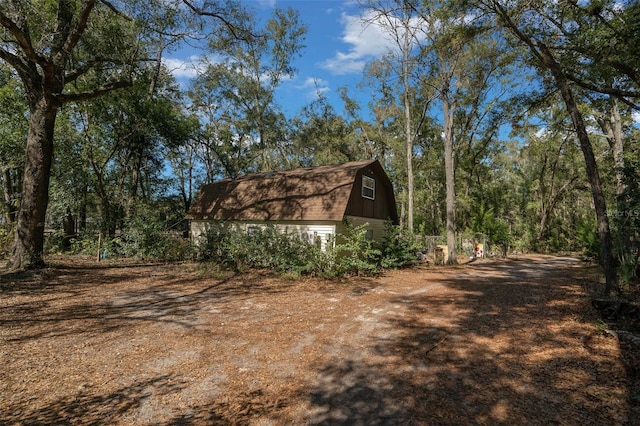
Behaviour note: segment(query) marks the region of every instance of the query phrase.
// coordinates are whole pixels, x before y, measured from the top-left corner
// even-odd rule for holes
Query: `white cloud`
[[[366,60],[353,54],[345,54],[341,52],[337,52],[336,56],[322,62],[320,66],[325,69],[336,75],[340,75],[352,73],[358,73],[362,71],[368,60]]]
[[[549,129],[545,126],[541,126],[536,130],[535,135],[535,136],[539,138],[543,138],[546,135],[550,134]]]
[[[276,0],[257,0],[258,5],[262,8],[270,8],[272,9],[276,7]]]
[[[163,63],[170,73],[174,75],[178,79],[190,79],[196,77],[199,72],[205,67],[201,57],[197,56],[191,56],[186,60],[174,58],[163,58]]]
[[[305,92],[306,99],[310,100],[314,100],[319,98],[321,94],[325,93],[330,91],[329,87],[329,83],[325,80],[318,78],[308,77],[301,83],[295,86],[295,88]]]
[[[322,68],[329,70],[332,73],[338,75],[352,73],[361,72],[367,62],[384,54],[393,46],[393,42],[385,32],[382,26],[373,22],[370,15],[358,16],[354,16],[343,13],[341,18],[341,22],[344,27],[343,34],[341,38],[342,42],[350,46],[347,52],[338,51],[334,57],[326,60],[320,64]]]
[[[367,62],[380,57],[387,53],[397,51],[399,47],[392,34],[395,30],[399,36],[403,33],[402,24],[397,18],[377,16],[377,12],[370,10],[359,16],[353,16],[342,13],[341,22],[344,28],[341,41],[350,46],[347,52],[338,51],[334,57],[323,62],[320,66],[335,74],[360,73]],[[412,29],[420,27],[419,18],[413,17],[411,24]],[[423,39],[425,34],[418,32],[413,36]]]
[[[637,125],[640,125],[640,111],[634,110],[632,113],[632,118],[633,122]]]

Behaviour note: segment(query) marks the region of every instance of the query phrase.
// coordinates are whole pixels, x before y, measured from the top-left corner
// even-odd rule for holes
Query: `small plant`
[[[380,262],[382,255],[381,250],[371,241],[367,237],[367,223],[356,227],[347,224],[347,231],[345,235],[339,236],[338,241],[340,241],[335,247],[335,259],[334,272],[336,276],[353,275],[372,275],[380,272]]]
[[[398,226],[387,224],[388,237],[382,245],[367,238],[367,224],[356,226],[348,225],[344,234],[336,237],[337,244],[327,243],[327,251],[322,251],[319,246],[303,239],[297,233],[283,233],[273,226],[258,227],[247,230],[225,223],[210,224],[195,246],[195,258],[202,262],[208,261],[226,268],[241,271],[265,268],[280,272],[290,277],[297,277],[305,275],[330,277],[328,278],[350,275],[374,275],[384,268],[397,268],[412,264],[417,258],[420,248],[414,238],[402,234]]]
[[[317,247],[303,240],[296,234],[280,232],[272,226],[261,228],[252,229],[248,232],[243,229],[222,223],[209,226],[206,232],[202,237],[196,247],[196,258],[201,261],[211,261],[238,271],[255,268],[266,268],[281,272],[290,272],[296,274],[310,275],[317,274],[320,266],[325,264],[324,260],[325,254]]]
[[[44,248],[45,252],[49,254],[59,254],[69,250],[70,248],[70,239],[63,232],[59,230],[52,233],[46,236]]]
[[[422,248],[414,236],[407,233],[403,233],[400,226],[394,225],[388,221],[385,225],[387,237],[382,245],[381,267],[385,269],[394,268],[400,268],[414,264]]]
[[[10,255],[12,247],[14,235],[13,226],[4,226],[0,228],[0,258],[6,258]]]
[[[579,247],[584,252],[585,256],[595,259],[601,264],[602,260],[599,237],[597,231],[597,225],[594,220],[585,220],[587,221],[582,221],[577,224],[576,237]]]

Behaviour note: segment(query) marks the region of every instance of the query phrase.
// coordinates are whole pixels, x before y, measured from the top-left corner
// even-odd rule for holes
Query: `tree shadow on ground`
[[[107,395],[95,395],[90,388],[80,389],[75,393],[50,403],[43,407],[34,408],[29,404],[25,404],[21,411],[5,412],[0,415],[0,423],[8,424],[42,425],[65,424],[94,425],[105,424],[123,424],[123,415],[141,409],[146,399],[153,394],[168,394],[176,391],[180,385],[169,376],[159,376],[159,377],[143,380],[115,390]]]
[[[188,328],[196,327],[199,313],[261,295],[287,292],[287,281],[265,279],[259,275],[232,275],[219,279],[189,274],[168,278],[161,265],[146,265],[135,268],[98,268],[102,273],[96,275],[96,268],[68,267],[61,266],[44,271],[2,275],[5,285],[2,294],[14,296],[9,303],[0,304],[0,334],[4,347],[0,347],[1,360],[9,360],[12,348],[46,341],[61,336],[84,339],[94,336],[108,336],[110,332],[117,332],[117,336],[124,336],[142,322]],[[65,397],[49,402],[46,397],[46,389],[35,389],[7,399],[0,398],[0,424],[77,424],[81,425],[120,424],[147,422],[151,424],[246,424],[249,419],[283,407],[281,400],[274,401],[260,391],[242,392],[232,398],[218,400],[180,413],[159,407],[148,408],[148,404],[157,404],[158,397],[167,394],[178,400],[184,392],[190,392],[188,383],[183,383],[181,377],[164,373],[154,377],[145,377],[142,369],[141,378],[122,377],[136,382],[107,392],[97,393],[97,388],[110,388],[104,385],[93,387],[90,383],[78,389],[67,389]],[[137,283],[137,280],[150,278],[139,274],[141,270],[148,274],[158,273],[162,278],[159,282]],[[7,385],[0,370],[0,390]],[[166,419],[155,418],[158,413],[166,414]],[[65,299],[63,304],[55,304],[59,299]],[[97,284],[102,288],[95,292]]]
[[[268,397],[262,390],[255,390],[247,392],[243,392],[226,400],[219,400],[207,405],[176,416],[166,424],[179,425],[217,425],[221,426],[234,425],[244,425],[253,424],[254,420],[268,416],[286,407],[286,402],[282,399]]]
[[[618,360],[588,344],[593,329],[580,322],[580,316],[588,302],[579,284],[572,278],[571,269],[576,263],[566,259],[528,263],[508,262],[498,265],[478,264],[460,269],[460,274],[447,280],[445,285],[459,294],[455,298],[426,293],[398,298],[395,303],[402,306],[403,314],[388,317],[393,332],[371,336],[370,346],[361,350],[374,356],[353,355],[321,368],[309,401],[313,408],[310,424],[333,425],[466,424],[640,424],[631,407],[624,412],[617,411],[627,395],[620,395],[620,382],[631,384],[632,377],[615,377],[610,373],[621,371]],[[433,317],[443,319],[442,323],[434,322]]]
[[[620,395],[622,381],[632,390],[631,376],[612,376],[610,372],[620,372],[619,360],[601,351],[591,328],[580,320],[588,301],[569,260],[548,260],[536,262],[479,263],[457,269],[457,275],[441,278],[447,292],[429,291],[401,295],[390,301],[392,310],[384,315],[384,328],[374,329],[363,347],[348,347],[348,352],[317,368],[315,382],[293,394],[272,392],[268,389],[232,389],[208,398],[204,403],[175,412],[145,406],[152,399],[158,403],[157,394],[178,397],[191,386],[172,375],[142,378],[132,384],[96,394],[91,387],[68,392],[65,398],[31,406],[25,394],[14,406],[21,410],[0,412],[0,424],[125,424],[128,420],[157,424],[212,425],[251,424],[268,418],[274,424],[362,425],[495,424],[638,424],[637,408],[640,402],[629,400],[625,410],[615,411],[621,406],[618,402],[632,394]],[[25,323],[20,335],[3,334],[20,342],[63,333],[121,331],[145,321],[174,324],[180,327],[192,327],[191,314],[204,307],[217,306],[256,294],[287,292],[287,286],[262,280],[220,279],[192,285],[194,276],[174,277],[162,284],[126,289],[109,300],[97,301],[79,277],[77,282],[64,282],[65,273],[48,277],[50,283],[74,299],[64,310],[51,309],[46,302],[56,295],[45,286],[20,304],[0,307],[0,332],[10,331],[14,325]],[[294,422],[284,414],[293,404],[304,403],[309,408],[308,417]],[[135,273],[123,273],[102,285],[116,285],[139,278]],[[365,296],[374,284],[366,283],[352,292],[353,297]],[[167,418],[147,417],[164,413]],[[18,285],[12,291],[22,291]]]
[[[141,322],[165,323],[181,327],[192,327],[198,311],[205,307],[217,306],[261,294],[286,292],[288,287],[285,283],[235,275],[220,279],[213,279],[191,275],[168,277],[161,272],[162,280],[156,284],[152,280],[145,284],[133,285],[137,280],[150,278],[140,275],[139,268],[119,270],[117,274],[113,273],[117,268],[107,268],[104,273],[95,274],[93,269],[59,267],[37,273],[23,273],[11,276],[12,280],[4,279],[3,295],[25,296],[19,301],[0,307],[0,330],[8,331],[4,336],[7,341],[25,341],[48,337],[71,335],[79,332],[90,333],[106,333],[112,331],[122,331]],[[115,288],[108,298],[98,299],[94,294],[96,285]],[[59,299],[66,299],[62,308],[55,304]],[[15,328],[20,333],[15,335],[9,331]],[[129,289],[126,283],[132,283]]]
[[[260,390],[246,392],[217,400],[205,406],[188,408],[177,415],[173,407],[158,407],[157,398],[177,398],[188,385],[173,376],[164,375],[143,380],[117,389],[107,395],[96,395],[91,388],[77,390],[75,394],[35,407],[25,403],[21,411],[0,413],[0,424],[47,425],[59,424],[90,425],[135,424],[198,425],[217,425],[222,426],[251,424],[252,419],[259,418],[286,407],[283,400],[269,398]]]

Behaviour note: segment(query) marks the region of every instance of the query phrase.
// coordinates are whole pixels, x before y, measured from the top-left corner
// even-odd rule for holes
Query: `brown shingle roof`
[[[322,220],[341,221],[344,216],[357,172],[378,160],[369,160],[330,166],[323,166],[285,171],[252,174],[233,179],[226,179],[204,186],[194,201],[187,215],[187,219],[194,220]]]

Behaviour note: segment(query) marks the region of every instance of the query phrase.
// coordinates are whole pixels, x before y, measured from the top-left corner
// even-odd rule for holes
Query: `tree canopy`
[[[295,9],[276,9],[263,21],[241,1],[208,1],[0,0],[0,168],[2,219],[4,250],[14,268],[43,266],[46,237],[73,217],[75,238],[95,239],[96,231],[113,240],[127,227],[139,226],[142,212],[172,231],[187,231],[184,214],[200,184],[253,172],[379,158],[394,182],[403,229],[419,241],[447,241],[453,261],[458,250],[466,255],[464,241],[485,242],[496,255],[517,251],[581,251],[603,263],[609,292],[637,273],[640,240],[638,123],[634,119],[640,106],[640,8],[635,1],[538,1],[458,0],[451,2],[404,0],[361,1],[363,25],[375,26],[396,41],[393,48],[367,64],[361,84],[373,93],[366,101],[352,96],[349,88],[339,88],[342,105],[331,104],[322,91],[297,112],[286,111],[278,101],[278,88],[296,74],[296,62],[305,52],[306,26]],[[166,56],[186,44],[197,50],[203,64],[187,85],[180,85],[165,66]]]

